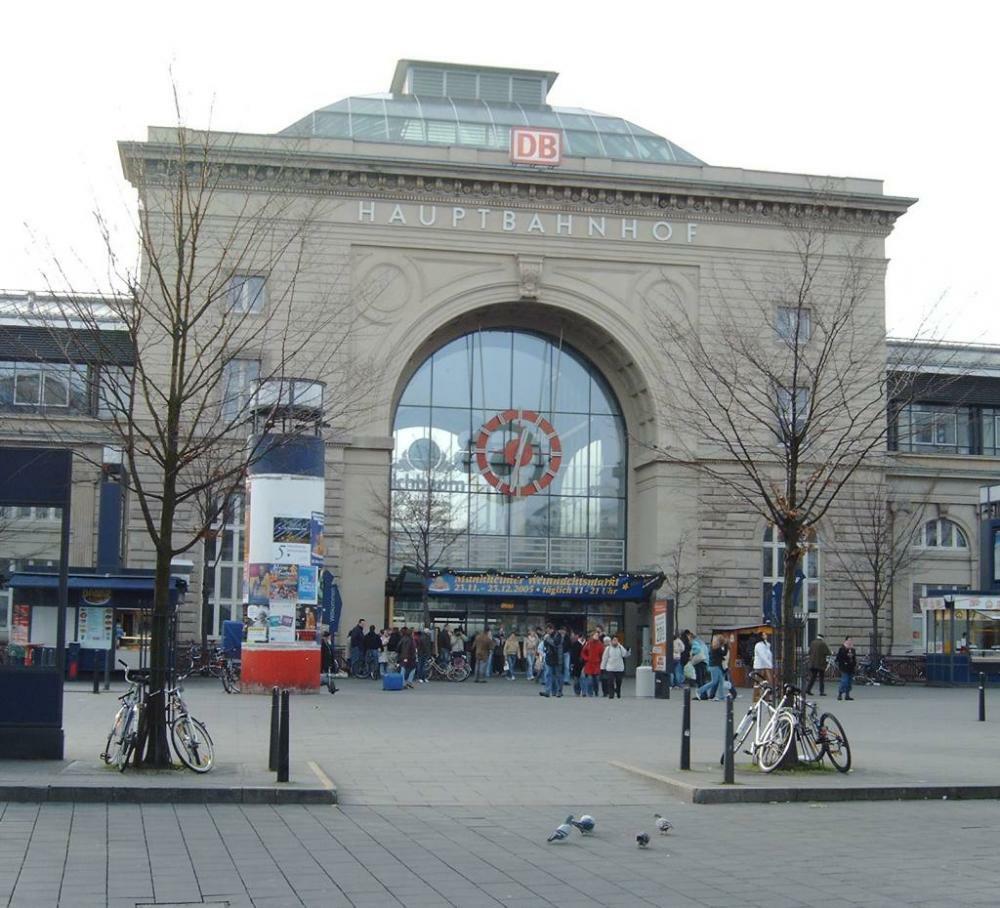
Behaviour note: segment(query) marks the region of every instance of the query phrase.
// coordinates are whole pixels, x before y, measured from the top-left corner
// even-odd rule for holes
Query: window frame
[[[262,363],[260,357],[243,356],[245,357],[234,357],[224,364],[221,379],[221,390],[219,406],[220,418],[227,422],[237,421],[242,413],[246,413],[252,396],[251,388],[261,382]],[[230,384],[234,377],[232,367],[237,364],[244,366],[252,364],[256,366],[256,374],[250,378],[246,369],[241,369],[242,378],[238,391],[235,395],[230,392]],[[235,403],[230,412],[229,403]]]
[[[914,545],[915,548],[928,552],[969,553],[971,549],[968,535],[958,522],[944,516],[940,516],[924,521],[921,525],[918,540]],[[952,542],[948,545],[943,544],[944,535],[943,528],[946,524],[950,527]],[[934,526],[934,543],[927,544],[928,528]],[[964,545],[955,544],[957,539],[963,540]]]
[[[774,328],[777,335],[782,341],[789,342],[807,343],[810,339],[812,326],[811,311],[808,307],[793,306],[778,304],[775,311]]]
[[[266,308],[268,300],[267,283],[267,276],[256,273],[232,275],[227,284],[227,308],[230,313],[255,315],[260,313]],[[259,290],[251,298],[248,289],[255,280],[260,282]]]

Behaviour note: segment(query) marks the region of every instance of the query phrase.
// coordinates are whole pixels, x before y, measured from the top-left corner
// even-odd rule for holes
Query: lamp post
[[[945,596],[945,604],[948,623],[949,643],[949,684],[953,686],[955,678],[954,672],[955,660],[955,600],[953,595]]]

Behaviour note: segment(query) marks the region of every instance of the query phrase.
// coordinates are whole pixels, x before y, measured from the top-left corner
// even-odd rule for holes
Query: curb
[[[608,761],[614,766],[632,774],[661,783],[681,799],[696,804],[741,804],[819,802],[895,801],[906,800],[973,800],[1000,799],[1000,785],[973,784],[963,785],[925,785],[913,784],[834,787],[830,786],[786,787],[766,787],[745,785],[700,787],[657,773],[617,761]]]

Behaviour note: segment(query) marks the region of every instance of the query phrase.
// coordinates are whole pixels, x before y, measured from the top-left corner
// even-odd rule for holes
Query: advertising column
[[[315,649],[317,685],[319,648],[314,644],[296,647],[296,624],[313,627],[318,588],[317,578],[323,563],[324,447],[322,437],[269,435],[251,441],[262,453],[249,470],[246,494],[247,524],[245,562],[246,617],[248,650],[243,657],[243,681],[270,683],[293,687],[311,687],[313,652]]]

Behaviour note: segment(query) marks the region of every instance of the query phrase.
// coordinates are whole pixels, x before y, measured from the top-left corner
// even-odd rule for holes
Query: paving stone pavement
[[[994,858],[1000,810],[994,801],[698,806],[671,799],[662,787],[611,767],[607,760],[639,754],[653,763],[675,765],[678,701],[545,701],[527,683],[495,680],[486,686],[429,684],[401,694],[385,694],[365,682],[346,682],[337,696],[300,697],[293,703],[293,748],[301,759],[317,757],[341,789],[341,806],[0,804],[0,906],[134,908],[147,905],[312,906],[771,906],[996,905],[1000,900],[1000,863]],[[866,691],[839,711],[855,741],[859,763],[886,767],[902,753],[915,755],[908,772],[977,779],[994,778],[996,733],[992,724],[976,725],[969,691]],[[212,688],[191,686],[191,707],[211,724],[220,753],[249,761],[267,737],[262,698],[227,698]],[[68,755],[91,760],[112,698],[92,696],[67,713]],[[595,836],[547,845],[544,839],[568,812],[597,817]],[[718,705],[698,704],[695,721],[697,747],[715,751],[709,732],[721,719]],[[653,811],[666,814],[675,824],[674,834],[662,838],[653,832]],[[633,838],[640,829],[654,834],[649,850],[639,851]]]

